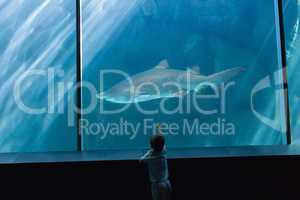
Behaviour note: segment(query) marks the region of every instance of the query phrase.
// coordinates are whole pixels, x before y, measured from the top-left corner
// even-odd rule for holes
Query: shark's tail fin
[[[222,72],[211,75],[207,77],[208,81],[216,83],[222,83],[226,82],[230,80],[236,76],[240,74],[245,71],[246,71],[246,69],[242,67],[236,67],[238,68],[229,69]]]

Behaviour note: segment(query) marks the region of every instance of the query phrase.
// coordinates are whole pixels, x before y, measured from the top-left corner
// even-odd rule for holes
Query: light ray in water
[[[90,62],[93,60],[97,53],[101,51],[109,39],[110,39],[122,31],[135,13],[138,6],[141,2],[140,0],[101,0],[103,1],[95,0],[84,0],[82,3],[84,12],[83,13],[83,20],[84,18],[83,27],[84,30],[83,35],[83,51],[85,56],[84,59],[84,67],[88,67]],[[101,26],[98,25],[101,24]]]

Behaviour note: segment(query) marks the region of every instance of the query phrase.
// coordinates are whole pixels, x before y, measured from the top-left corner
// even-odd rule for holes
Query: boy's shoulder
[[[166,150],[162,150],[164,151],[158,152],[152,151],[151,154],[152,157],[165,157],[167,153]]]

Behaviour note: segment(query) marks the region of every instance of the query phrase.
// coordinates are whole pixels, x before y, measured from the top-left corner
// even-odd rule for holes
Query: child
[[[157,134],[153,136],[152,137],[150,141],[151,149],[141,158],[140,162],[145,162],[148,166],[149,173],[151,184],[153,200],[170,200],[171,198],[171,185],[169,180],[168,165],[166,156],[165,139],[163,135],[161,134]],[[159,129],[159,125],[157,128]]]

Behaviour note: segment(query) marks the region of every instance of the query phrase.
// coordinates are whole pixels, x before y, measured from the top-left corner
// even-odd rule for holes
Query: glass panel
[[[83,0],[83,53],[84,61],[83,78],[85,85],[83,93],[83,103],[86,110],[82,121],[83,143],[84,150],[111,149],[134,149],[147,147],[150,135],[157,131],[155,127],[160,123],[160,132],[166,134],[169,148],[187,148],[208,146],[271,145],[284,144],[286,137],[284,109],[284,100],[282,90],[275,90],[282,87],[282,78],[281,67],[278,63],[278,57],[275,22],[274,0],[228,0],[224,1],[216,0],[165,0]]]
[[[299,55],[300,47],[300,15],[299,11],[300,5],[300,1],[294,0],[284,0],[285,6],[284,12],[285,22],[285,28],[287,44],[287,57],[288,61],[287,65],[288,69],[289,96],[290,104],[291,120],[291,124],[293,139],[293,143],[300,143],[300,121],[299,117],[300,107],[300,96],[299,79],[300,73],[299,69],[300,63],[300,53]]]
[[[0,152],[24,152],[59,151],[68,151],[76,149],[76,131],[74,127],[68,126],[67,119],[67,103],[72,97],[67,98],[68,91],[62,86],[68,83],[70,87],[75,84],[76,70],[76,57],[75,52],[76,48],[75,25],[75,0],[66,0],[62,1],[56,0],[32,0],[28,1],[10,0],[0,0],[0,36],[1,40],[0,45],[0,79],[1,83],[0,88]]]

